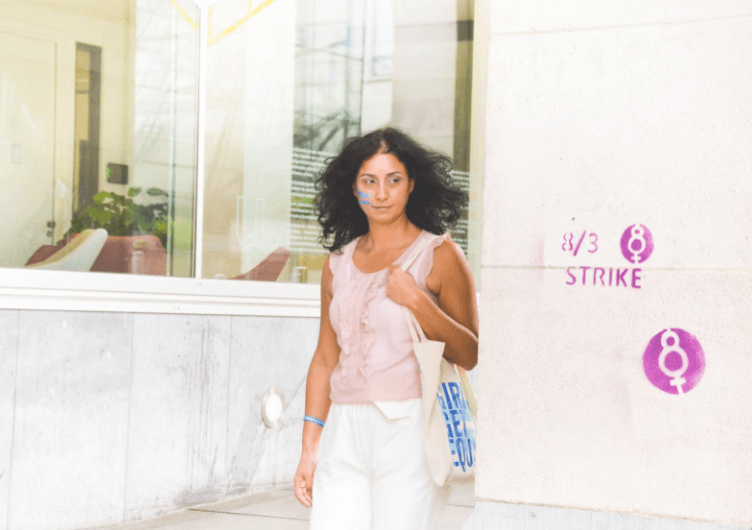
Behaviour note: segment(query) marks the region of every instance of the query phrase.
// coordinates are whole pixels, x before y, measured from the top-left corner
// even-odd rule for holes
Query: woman
[[[323,228],[322,241],[333,240],[324,267],[321,285],[321,322],[319,340],[308,372],[302,456],[294,479],[295,495],[304,506],[312,507],[311,530],[415,530],[436,528],[450,491],[435,485],[425,458],[420,377],[402,305],[411,309],[429,339],[446,342],[444,357],[468,370],[477,364],[477,311],[473,279],[463,252],[446,234],[431,241],[406,270],[399,268],[412,254],[458,219],[467,196],[451,182],[449,158],[429,151],[398,130],[387,128],[350,141],[338,156],[331,161],[317,182],[319,221]]]

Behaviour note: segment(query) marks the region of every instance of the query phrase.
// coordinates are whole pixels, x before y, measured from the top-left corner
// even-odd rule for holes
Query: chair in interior
[[[130,273],[152,275],[166,275],[167,269],[167,262],[165,249],[158,237],[150,235],[140,235],[136,236],[108,236],[89,270],[95,272]],[[67,247],[79,237],[71,236],[57,245],[45,245],[36,250],[26,263],[26,267],[36,266]]]
[[[104,234],[104,241],[94,255],[93,262],[87,269],[65,269],[61,268],[56,270],[84,270],[96,272],[130,273],[152,275],[166,275],[166,252],[158,237],[149,235],[131,236],[108,236],[102,228],[98,239]],[[96,230],[85,230],[81,235],[69,237],[57,245],[45,245],[36,250],[24,266],[30,268],[56,268],[51,264],[69,254],[72,254],[74,241],[76,246],[81,245]],[[285,267],[291,255],[290,250],[280,246],[253,268],[245,273],[231,278],[236,280],[257,281],[276,281]],[[69,259],[61,267],[74,262]],[[96,248],[85,246],[93,253]],[[88,235],[81,239],[84,234]]]
[[[262,261],[249,271],[243,274],[236,276],[230,279],[237,280],[264,281],[276,281],[287,263],[291,255],[291,251],[283,247],[279,247],[271,253]]]
[[[100,228],[85,230],[72,239],[65,245],[51,252],[47,256],[32,263],[27,263],[25,267],[44,270],[73,271],[85,272],[90,270],[101,252],[108,238],[107,231]]]

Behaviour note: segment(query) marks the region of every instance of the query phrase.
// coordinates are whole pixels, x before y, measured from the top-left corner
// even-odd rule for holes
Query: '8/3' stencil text
[[[581,266],[571,266],[566,268],[567,276],[566,285],[572,285],[614,287],[622,287],[636,289],[641,289],[641,268],[632,268]],[[623,257],[633,265],[641,264],[649,258],[653,251],[654,247],[652,232],[643,224],[636,223],[629,226],[623,231],[619,244]],[[563,251],[572,253],[572,257],[576,256],[585,239],[589,234],[590,242],[588,253],[595,253],[598,249],[598,234],[584,230],[575,245],[572,241],[576,238],[571,232],[564,235]]]

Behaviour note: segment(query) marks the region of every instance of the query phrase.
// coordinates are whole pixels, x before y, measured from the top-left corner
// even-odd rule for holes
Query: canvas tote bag
[[[444,358],[443,354],[445,343],[427,339],[417,320],[410,310],[403,306],[420,370],[424,414],[425,444],[429,467],[434,481],[441,486],[451,483],[464,483],[474,480],[475,472],[475,465],[477,401],[465,370]],[[419,246],[401,268],[406,271],[419,254],[438,236],[430,237]]]

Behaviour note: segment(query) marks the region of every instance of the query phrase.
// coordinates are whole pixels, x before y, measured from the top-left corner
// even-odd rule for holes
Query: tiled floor
[[[308,530],[309,511],[295,499],[292,489],[279,488],[232,500],[197,506],[172,515],[119,527],[124,530],[220,530]],[[474,502],[474,491],[473,484],[455,487],[440,526],[440,530],[459,530],[462,522],[472,513]]]

